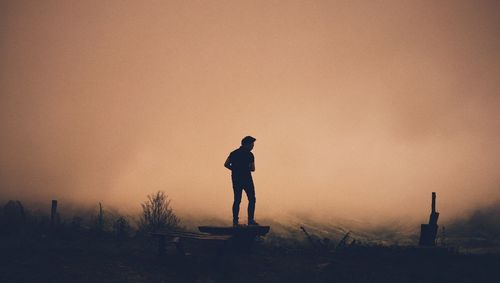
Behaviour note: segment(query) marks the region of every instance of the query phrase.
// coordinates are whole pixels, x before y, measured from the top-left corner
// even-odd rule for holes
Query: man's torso
[[[254,157],[253,153],[241,147],[231,152],[229,156],[231,164],[232,173],[233,177],[251,177],[250,164],[254,162]]]

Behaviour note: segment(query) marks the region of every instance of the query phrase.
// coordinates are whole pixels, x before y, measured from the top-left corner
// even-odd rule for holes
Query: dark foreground
[[[155,240],[146,236],[120,240],[107,236],[89,235],[58,237],[43,236],[36,238],[18,236],[1,238],[0,275],[0,282],[500,282],[500,255],[468,255],[436,250],[408,248],[357,246],[348,247],[334,252],[318,253],[308,248],[307,243],[299,244],[278,244],[279,240],[257,242],[252,253],[236,252],[228,252],[218,258],[215,246],[201,245],[196,242],[186,243],[187,252],[192,254],[183,258],[175,254],[175,250],[169,250],[165,257],[159,259]]]

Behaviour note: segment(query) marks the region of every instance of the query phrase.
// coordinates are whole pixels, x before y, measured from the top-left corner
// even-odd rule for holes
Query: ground
[[[259,241],[250,252],[237,252],[229,250],[221,257],[217,255],[215,246],[191,242],[186,242],[186,248],[190,255],[183,257],[178,256],[174,250],[168,250],[164,257],[158,257],[156,240],[146,235],[123,239],[117,239],[110,234],[100,235],[90,233],[74,234],[64,235],[17,235],[3,236],[0,240],[1,253],[0,266],[0,282],[500,282],[500,255],[496,254],[471,255],[452,252],[441,249],[422,249],[407,247],[370,246],[354,245],[343,249],[320,252],[312,250],[307,243],[298,243],[270,236],[271,241]]]

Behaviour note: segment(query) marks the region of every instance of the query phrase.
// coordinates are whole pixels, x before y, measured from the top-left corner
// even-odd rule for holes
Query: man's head
[[[241,146],[249,150],[252,150],[254,146],[254,142],[257,140],[254,137],[250,136],[245,136],[241,141]]]

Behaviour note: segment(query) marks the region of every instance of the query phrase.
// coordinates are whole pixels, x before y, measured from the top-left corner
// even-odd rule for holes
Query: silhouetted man
[[[239,211],[243,190],[245,191],[249,202],[248,207],[248,225],[259,225],[254,219],[255,204],[256,202],[254,186],[251,172],[255,171],[255,165],[254,156],[251,150],[253,149],[256,139],[250,136],[246,136],[242,140],[239,148],[231,152],[224,164],[224,166],[232,171],[231,177],[232,179],[232,185],[234,193],[234,200],[232,208],[233,216],[233,225],[237,227],[239,218]]]

